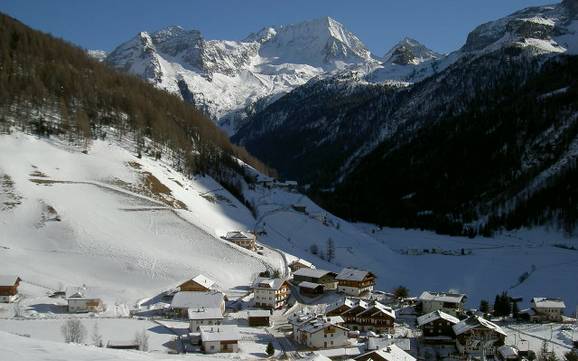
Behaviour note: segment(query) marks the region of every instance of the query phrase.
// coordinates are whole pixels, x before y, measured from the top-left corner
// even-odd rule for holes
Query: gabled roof
[[[317,278],[317,279],[325,276],[329,274],[333,274],[335,273],[330,271],[319,269],[301,268],[294,273],[294,276],[299,276],[313,278]]]
[[[240,334],[237,325],[215,325],[213,326],[199,326],[199,330],[201,335],[201,339],[203,342],[218,341],[231,341],[240,340]]]
[[[78,287],[67,287],[65,291],[65,298],[70,299],[99,299],[100,295],[98,291],[94,288],[89,287],[85,286],[80,286]]]
[[[564,309],[566,308],[564,301],[560,299],[555,298],[535,297],[534,297],[531,302],[535,307],[542,308]]]
[[[343,299],[328,306],[326,310],[325,309],[325,313],[329,313],[343,306],[347,306],[348,310],[353,309],[351,308],[356,307],[359,302],[359,299],[355,299],[349,298],[348,297]]]
[[[214,281],[207,277],[201,274],[199,274],[190,280],[200,285],[209,289],[210,288],[215,284],[215,281]],[[184,282],[185,283],[189,281]]]
[[[335,318],[327,318],[322,316],[318,316],[310,320],[299,326],[300,331],[312,334],[320,331],[329,327],[335,327],[339,328],[343,330],[349,330],[344,327],[339,325],[339,323],[343,323],[343,319],[341,317]]]
[[[291,261],[291,265],[296,264],[301,264],[309,268],[315,268],[315,266],[310,262],[303,259],[298,259],[292,262]]]
[[[420,327],[426,324],[428,324],[439,319],[443,319],[450,322],[450,323],[455,324],[459,323],[460,321],[459,319],[453,316],[443,312],[439,310],[432,312],[425,315],[423,315],[417,318],[418,326]]]
[[[223,319],[224,317],[220,308],[188,308],[188,320],[208,320]]]
[[[492,330],[502,335],[507,336],[507,335],[500,326],[479,316],[471,316],[466,319],[453,326],[452,327],[456,336],[458,336],[471,330],[478,328],[484,328]]]
[[[336,276],[336,280],[341,281],[339,280],[348,281],[363,281],[366,277],[373,276],[371,272],[349,268],[345,268]]]
[[[319,287],[323,287],[325,286],[321,284],[304,281],[299,284],[299,286],[300,288],[315,289]]]
[[[440,292],[436,292],[424,291],[419,298],[420,301],[434,301],[448,303],[460,303],[464,302],[467,298],[465,294],[452,293]]]
[[[21,279],[17,276],[13,275],[0,275],[0,287],[11,287],[16,285],[20,280]]]
[[[371,305],[364,311],[357,315],[361,317],[366,316],[370,317],[374,316],[379,313],[386,315],[394,319],[396,319],[396,315],[394,310],[391,308],[380,303],[376,301]]]
[[[366,358],[368,354],[371,355],[370,359],[374,361],[417,361],[414,357],[404,351],[398,346],[394,344],[388,346],[379,350],[373,351],[355,358],[357,359]]]
[[[249,239],[251,240],[255,238],[255,235],[249,232],[237,231],[231,231],[226,234],[225,238],[228,240],[245,240]]]
[[[286,280],[281,278],[275,278],[257,277],[257,278],[253,284],[253,288],[256,289],[266,289],[279,290],[286,282]]]
[[[215,291],[204,292],[182,291],[175,294],[171,303],[172,308],[186,309],[193,308],[221,308],[221,306],[224,301],[224,297],[223,293]]]

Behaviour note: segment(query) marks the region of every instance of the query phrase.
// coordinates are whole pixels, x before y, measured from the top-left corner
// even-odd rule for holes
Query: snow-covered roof
[[[215,283],[216,282],[207,277],[201,274],[200,274],[191,279],[191,280],[200,285],[207,288],[211,288]]]
[[[459,323],[460,321],[459,319],[453,316],[443,312],[439,310],[437,310],[417,318],[418,326],[422,326],[426,324],[428,324],[439,319],[443,319],[452,323],[455,324]]]
[[[199,329],[201,335],[201,339],[203,342],[220,341],[235,341],[240,339],[240,334],[237,325],[215,325],[213,326],[200,326]]]
[[[138,342],[137,342],[134,340],[110,340],[107,342],[107,346],[112,347],[130,347],[139,346]]]
[[[340,317],[333,317],[329,318],[322,316],[318,316],[311,319],[298,327],[303,332],[309,333],[311,334],[316,333],[320,331],[329,327],[336,327],[344,330],[348,330],[338,324],[343,323],[343,319]]]
[[[10,287],[15,285],[20,279],[18,276],[12,275],[0,275],[0,287]]]
[[[292,325],[299,325],[311,320],[317,317],[317,315],[306,310],[301,310],[303,311],[289,315],[288,319],[288,323]]]
[[[220,308],[188,308],[188,320],[207,320],[222,319],[224,318],[222,312]]]
[[[221,308],[221,306],[224,301],[224,297],[223,293],[214,291],[208,292],[181,291],[175,294],[171,303],[172,308],[186,309],[193,308]]]
[[[250,240],[255,238],[256,236],[253,234],[249,232],[237,231],[231,231],[226,234],[225,238],[228,240]]]
[[[374,361],[416,361],[416,359],[412,356],[403,350],[395,344],[392,344],[386,347],[379,350],[373,351],[367,354],[361,356],[359,357],[363,357],[366,355],[371,355],[371,359]]]
[[[424,291],[419,298],[420,301],[434,301],[448,303],[460,303],[464,302],[464,299],[467,298],[465,294],[452,293],[440,292],[436,292]]]
[[[566,309],[566,307],[564,301],[560,299],[552,298],[538,297],[534,297],[531,302],[535,307],[540,308]]]
[[[79,286],[77,287],[67,287],[65,291],[65,296],[68,300],[70,298],[77,299],[99,299],[101,295],[95,288],[84,286]]]
[[[366,271],[349,268],[345,268],[336,276],[336,280],[351,281],[362,281],[367,277],[372,275],[370,272]]]
[[[502,359],[518,359],[518,350],[514,347],[505,345],[500,347],[497,350],[499,354],[504,358]]]
[[[486,328],[494,331],[507,337],[507,335],[500,326],[479,316],[471,316],[466,319],[453,326],[452,327],[456,336],[458,336],[471,330],[478,328]]]
[[[258,277],[253,284],[253,288],[258,289],[270,289],[277,290],[281,288],[286,281],[285,279],[278,278],[274,278]]]
[[[394,319],[396,319],[396,315],[394,310],[390,307],[384,305],[376,301],[374,301],[374,303],[364,311],[357,315],[360,316],[373,316],[378,313],[381,313],[386,315]]]
[[[411,340],[408,338],[402,338],[380,337],[368,337],[367,344],[367,350],[376,350],[381,349],[394,344],[401,348],[402,350],[407,351],[411,351]]]
[[[294,273],[294,276],[298,276],[314,278],[320,278],[326,275],[330,274],[334,273],[333,272],[321,269],[320,269],[301,268]]]
[[[317,283],[314,283],[306,281],[304,281],[299,284],[300,289],[301,288],[303,288],[314,289],[318,287],[323,287],[325,286]]]
[[[271,311],[267,310],[248,310],[247,313],[249,318],[254,317],[270,317],[271,315]]]
[[[347,297],[345,298],[340,300],[328,306],[324,312],[329,313],[339,308],[344,305],[349,309],[350,309],[358,305],[360,301],[359,299],[354,299]]]
[[[300,258],[296,260],[291,263],[292,265],[295,264],[300,264],[306,267],[311,268],[315,268],[315,266],[310,262]]]

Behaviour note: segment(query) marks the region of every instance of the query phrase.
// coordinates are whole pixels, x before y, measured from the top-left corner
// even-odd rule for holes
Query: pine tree
[[[489,312],[489,302],[486,300],[481,300],[480,303],[479,309],[481,313],[488,314]]]
[[[327,245],[326,256],[327,261],[330,262],[335,259],[335,247],[334,242],[330,237],[327,241]]]
[[[271,356],[275,353],[275,349],[272,343],[273,342],[269,342],[267,346],[266,351],[267,355]]]

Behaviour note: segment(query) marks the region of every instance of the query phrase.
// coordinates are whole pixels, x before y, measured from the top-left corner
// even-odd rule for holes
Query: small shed
[[[304,295],[310,295],[312,296],[319,295],[323,294],[324,290],[324,285],[316,283],[304,281],[299,284],[300,293]]]
[[[271,323],[270,319],[271,317],[271,312],[268,310],[249,310],[248,313],[248,320],[249,326],[254,327],[269,327]]]

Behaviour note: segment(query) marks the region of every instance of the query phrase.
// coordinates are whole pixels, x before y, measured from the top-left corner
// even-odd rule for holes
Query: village
[[[324,270],[303,259],[293,259],[286,270],[268,270],[256,276],[252,284],[243,289],[223,290],[210,278],[202,274],[194,275],[156,295],[145,298],[131,308],[117,304],[108,304],[97,288],[89,285],[69,285],[59,290],[47,291],[46,298],[52,301],[36,304],[28,302],[18,289],[27,283],[16,275],[0,275],[0,302],[10,308],[12,314],[1,313],[0,330],[3,322],[18,322],[23,328],[27,319],[59,319],[63,341],[90,344],[111,349],[149,351],[149,331],[144,329],[117,339],[117,331],[107,336],[106,327],[98,330],[98,322],[116,321],[154,322],[153,330],[162,330],[164,348],[154,350],[183,354],[247,354],[252,358],[302,358],[313,355],[318,359],[375,361],[456,360],[480,360],[493,359],[501,361],[534,360],[539,352],[577,352],[576,318],[566,316],[564,300],[537,295],[530,302],[531,308],[519,310],[517,304],[523,300],[512,297],[497,297],[493,309],[489,305],[467,306],[468,296],[455,291],[425,290],[416,297],[411,297],[402,285],[387,292],[375,289],[376,277],[371,271],[345,267],[339,272]],[[252,252],[259,252],[263,247],[258,244],[256,235],[248,231],[231,231],[223,239]],[[532,334],[527,330],[534,325],[546,325],[550,330],[550,338]],[[564,345],[552,339],[554,328],[570,341]],[[83,323],[92,323],[91,342],[86,340],[87,328]]]

